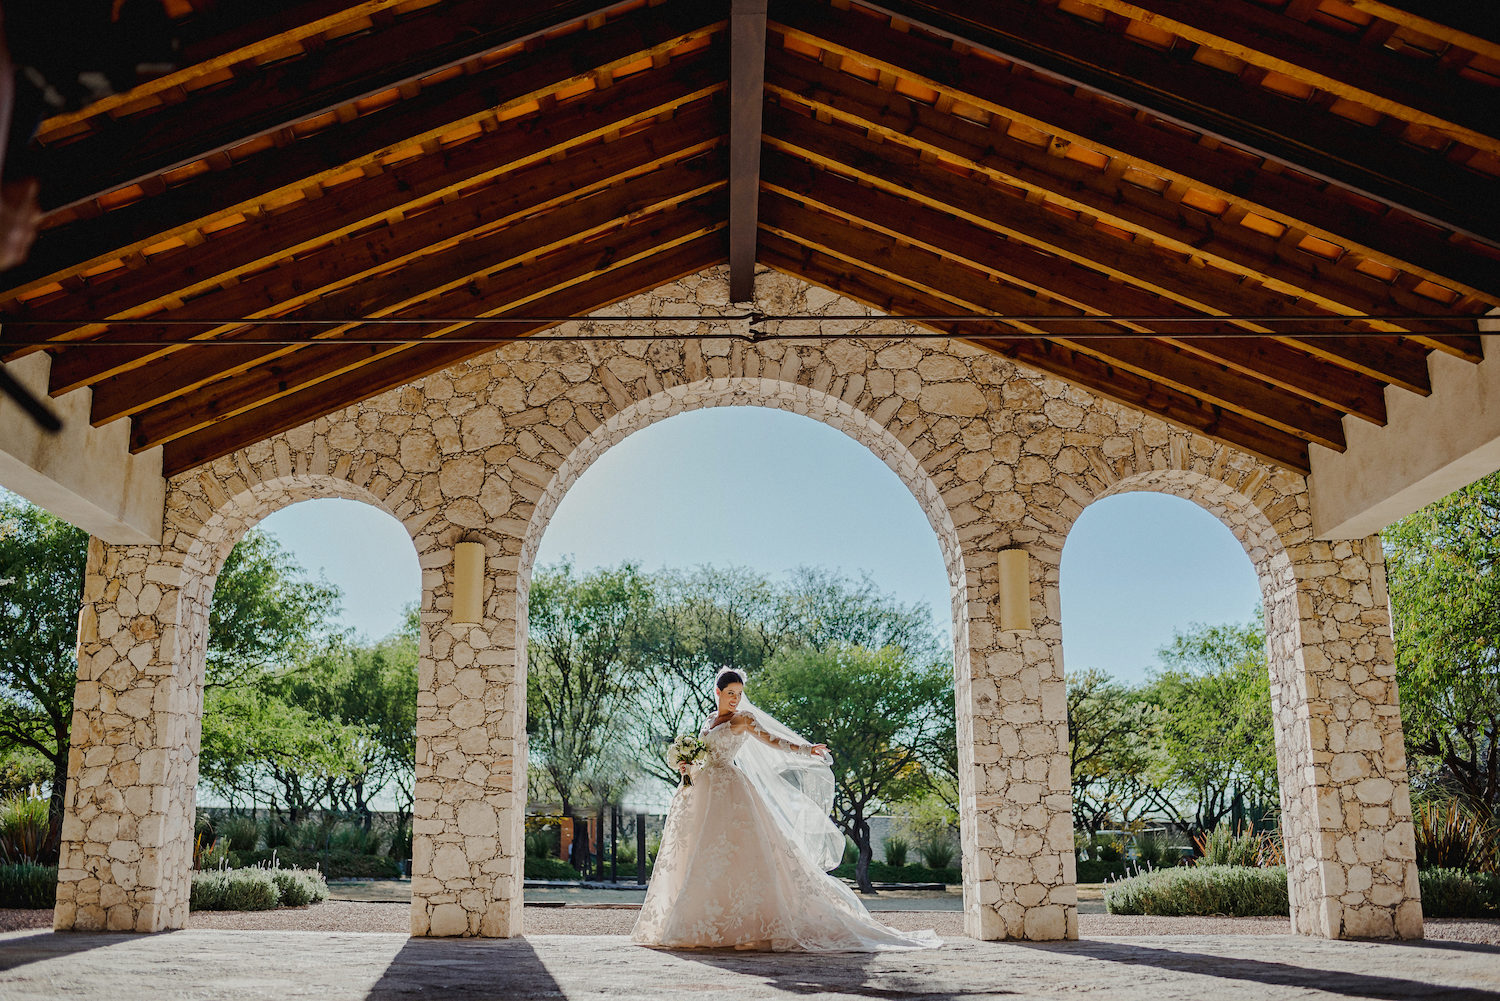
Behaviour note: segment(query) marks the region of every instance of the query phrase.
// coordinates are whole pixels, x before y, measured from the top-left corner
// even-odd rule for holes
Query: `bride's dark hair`
[[[738,671],[728,670],[720,674],[716,683],[716,689],[720,691],[724,690],[729,684],[737,682],[744,685],[744,679]]]

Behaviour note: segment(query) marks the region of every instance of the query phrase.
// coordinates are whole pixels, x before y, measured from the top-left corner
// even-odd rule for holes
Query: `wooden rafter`
[[[1500,209],[1474,210],[1471,198],[1486,189],[1490,180],[1323,110],[1294,102],[1199,63],[1141,58],[1141,47],[1116,33],[1022,0],[997,0],[969,7],[966,18],[923,8],[906,0],[887,0],[884,5],[908,23],[948,37],[973,50],[1031,68],[1061,84],[1081,88],[1339,186],[1382,201],[1439,226],[1500,246]],[[870,39],[859,45],[860,56],[888,63],[896,55],[911,77],[941,88],[974,89],[981,102],[1015,87],[1003,82],[992,59],[956,58],[952,48],[905,33],[891,33],[896,39],[870,32]],[[821,37],[832,21],[832,33],[848,29],[847,19],[829,18],[824,7],[786,1],[773,8],[774,14]]]
[[[538,246],[538,252],[554,251],[551,256],[516,263],[498,273],[480,276],[387,315],[399,317],[442,316],[487,316],[519,311],[551,291],[587,281],[616,267],[686,243],[724,227],[725,208],[721,191],[618,227],[606,245],[561,239]],[[340,344],[335,338],[324,345],[307,346],[278,356],[234,378],[226,379],[138,414],[133,418],[132,449],[140,452],[364,366],[380,358],[413,350],[416,346],[395,341],[390,347]],[[356,327],[350,329],[369,337],[404,337],[409,331]],[[468,326],[463,322],[444,324],[426,334],[432,341]],[[414,283],[412,294],[418,296],[424,278]]]
[[[1258,422],[1216,408],[1191,395],[1111,367],[1101,361],[1047,341],[999,339],[971,324],[934,322],[923,325],[964,338],[1028,366],[1077,384],[1106,398],[1153,413],[1175,424],[1219,439],[1285,467],[1307,472],[1306,443]],[[768,233],[762,237],[762,259],[769,265],[887,312],[914,315],[941,313],[952,305],[938,296],[909,287],[805,245]]]
[[[170,476],[234,451],[248,440],[257,440],[303,424],[316,416],[332,412],[493,349],[470,346],[440,344],[373,360],[367,364],[169,442],[163,448],[163,471]],[[709,233],[657,252],[641,255],[595,276],[540,294],[523,307],[528,312],[556,315],[582,315],[701,270],[724,259],[723,234]],[[545,329],[549,324],[518,325],[509,333],[517,338]]]
[[[497,114],[535,104],[585,80],[602,67],[621,65],[666,53],[689,39],[712,33],[715,22],[705,15],[696,31],[676,22],[621,19],[576,39],[566,61],[543,49],[505,62],[488,71],[446,81],[360,119],[355,125],[330,128],[280,149],[258,153],[189,179],[155,196],[43,233],[28,263],[7,274],[10,295],[42,286],[63,269],[89,269],[121,256],[137,254],[168,237],[253,214],[280,192],[318,191],[333,181],[331,193],[348,195],[355,204],[407,204],[413,197],[395,200],[410,190],[436,197],[499,172],[490,162],[520,146],[531,146],[537,158],[693,100],[724,85],[714,50],[694,53],[654,71],[635,75],[610,87],[610,101],[562,107],[543,124],[523,118],[497,123]],[[436,155],[403,160],[380,170],[383,153],[429,144]],[[252,241],[257,245],[287,246],[278,223]],[[339,184],[363,171],[377,172],[393,190],[381,197],[365,188],[380,188],[378,177]],[[468,140],[445,147],[442,137],[467,126],[479,133]],[[320,205],[300,214],[317,221]],[[502,165],[516,162],[514,152]]]

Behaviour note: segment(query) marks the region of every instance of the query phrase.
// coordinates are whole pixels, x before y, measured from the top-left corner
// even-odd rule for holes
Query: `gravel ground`
[[[259,912],[192,912],[189,928],[294,931],[407,933],[410,929],[408,904],[330,901],[309,907]],[[1084,938],[1166,935],[1207,935],[1288,934],[1291,928],[1286,918],[1155,917],[1081,914],[1079,931]],[[627,935],[635,922],[636,908],[628,906],[526,907],[526,932],[536,935]],[[1428,940],[1466,942],[1500,946],[1500,920],[1428,919],[1424,927]],[[903,930],[933,929],[943,937],[962,937],[962,914],[949,911],[886,911],[879,914],[880,921]],[[52,910],[0,909],[0,932],[52,927]]]

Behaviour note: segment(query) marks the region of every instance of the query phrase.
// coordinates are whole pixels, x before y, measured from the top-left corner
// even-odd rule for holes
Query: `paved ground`
[[[952,940],[940,951],[905,954],[822,956],[722,952],[665,952],[637,948],[620,936],[534,936],[513,940],[428,940],[385,934],[189,930],[148,937],[23,931],[0,934],[0,997],[8,1001],[79,999],[178,1001],[221,998],[242,1001],[311,997],[324,1001],[384,1001],[418,995],[460,1001],[608,998],[612,1001],[655,1001],[712,996],[745,999],[860,999],[1107,998],[1111,1001],[1275,1001],[1294,998],[1489,999],[1500,1001],[1500,947],[1444,942],[1414,944],[1335,942],[1284,935],[1142,936],[1039,945]]]

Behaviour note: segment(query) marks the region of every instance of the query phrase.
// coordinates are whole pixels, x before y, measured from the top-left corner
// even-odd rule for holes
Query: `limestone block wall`
[[[952,585],[966,929],[977,938],[1063,939],[1077,936],[1058,573],[1066,531],[1089,502],[1120,489],[1160,489],[1192,498],[1227,522],[1259,569],[1272,630],[1279,759],[1289,825],[1298,929],[1323,935],[1412,933],[1416,885],[1398,715],[1391,669],[1377,545],[1325,561],[1308,534],[1306,482],[1257,460],[959,342],[930,338],[781,273],[758,276],[757,301],[768,311],[872,315],[867,321],[826,321],[859,339],[755,342],[712,339],[729,325],[693,320],[647,326],[607,320],[610,315],[696,316],[730,311],[724,272],[715,268],[566,326],[580,341],[514,344],[215,461],[171,481],[162,547],[96,547],[89,570],[80,690],[58,927],[181,927],[187,892],[177,857],[191,833],[207,595],[223,558],[244,530],[273,509],[312,496],[350,496],[384,508],[408,528],[423,570],[412,928],[418,936],[519,934],[525,771],[525,606],[533,560],[547,523],[566,491],[596,457],[629,434],[672,415],[708,405],[761,405],[801,413],[840,429],[873,450],[913,492],[939,539]],[[1032,632],[999,630],[997,552],[1016,545],[1032,554]],[[483,541],[488,555],[483,622],[466,626],[451,622],[453,545]],[[109,815],[124,821],[132,775],[106,767],[130,752],[153,764],[127,836],[104,841]],[[111,865],[130,846],[159,849],[148,879]],[[192,600],[152,602],[145,582],[156,578]],[[154,707],[143,719],[116,712],[117,692]],[[107,697],[84,688],[111,670]],[[612,340],[641,332],[672,340]]]

